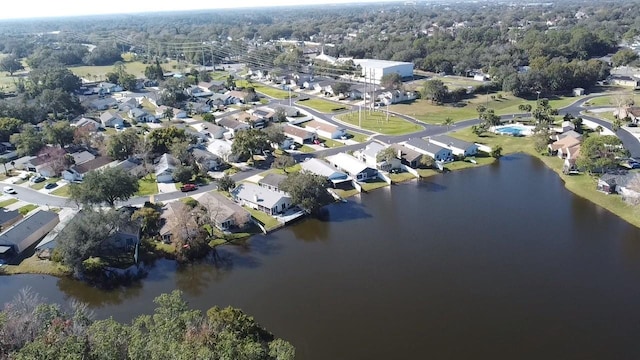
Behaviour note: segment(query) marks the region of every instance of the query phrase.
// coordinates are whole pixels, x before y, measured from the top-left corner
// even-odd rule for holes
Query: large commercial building
[[[413,75],[414,64],[410,62],[402,62],[371,59],[353,59],[354,63],[362,68],[362,75],[369,79],[370,77],[372,81],[379,84],[384,75],[394,73],[398,73],[401,77],[406,78],[412,77]]]

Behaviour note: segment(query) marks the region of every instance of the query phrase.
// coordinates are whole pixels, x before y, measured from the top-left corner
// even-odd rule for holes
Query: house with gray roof
[[[265,188],[275,191],[283,192],[280,189],[280,185],[283,181],[287,179],[287,176],[285,175],[273,173],[269,173],[260,180],[258,181],[258,185]]]
[[[179,163],[179,161],[171,155],[165,152],[160,158],[158,162],[155,166],[155,170],[156,180],[159,183],[170,183],[174,182],[173,173],[175,169]]]
[[[341,170],[349,175],[358,181],[364,181],[378,177],[378,171],[375,167],[371,167],[351,155],[344,153],[339,153],[334,155],[326,157],[327,161],[336,168]]]
[[[351,182],[352,178],[345,173],[337,170],[335,167],[328,164],[324,161],[319,159],[311,158],[301,163],[300,163],[302,170],[318,175],[326,177],[332,183],[334,187],[341,183],[347,182]]]
[[[100,115],[100,120],[103,128],[111,127],[115,127],[117,126],[122,127],[124,124],[124,120],[117,112],[109,110],[105,112]]]
[[[242,207],[218,192],[205,192],[197,199],[200,204],[206,208],[216,227],[221,230],[224,231],[235,228],[241,229],[250,223],[251,219],[250,213]]]
[[[153,115],[142,109],[137,108],[133,108],[128,111],[128,116],[133,120],[140,123],[155,122],[157,118]]]
[[[202,169],[206,169],[206,171],[218,171],[223,164],[223,160],[218,156],[206,150],[195,147],[191,151],[197,165]]]
[[[451,161],[453,158],[453,152],[449,149],[426,141],[420,138],[413,138],[401,144],[410,149],[426,155],[431,157],[437,161]]]
[[[50,211],[38,210],[33,214],[25,218],[0,234],[0,257],[8,259],[14,256],[18,256],[35,244],[41,239],[58,224],[59,220],[58,214]]]
[[[418,168],[420,165],[420,161],[423,154],[414,150],[408,148],[400,144],[391,144],[390,147],[394,149],[397,153],[397,157],[400,159],[401,163],[412,168]]]
[[[105,110],[113,108],[111,107],[117,106],[117,102],[116,99],[109,97],[105,97],[107,98],[93,100],[89,105],[89,107],[95,110]]]
[[[378,154],[382,151],[386,149],[386,147],[376,142],[370,142],[363,150],[355,152],[354,154],[356,158],[362,161],[367,165],[384,171],[388,171],[392,169],[396,169],[400,168],[401,162],[399,158],[393,158],[388,160],[378,161]]]
[[[269,215],[277,215],[287,210],[293,205],[290,196],[287,195],[281,192],[275,191],[250,183],[242,183],[230,192],[230,193],[234,201],[244,206],[267,213]]]
[[[86,129],[91,132],[97,132],[102,126],[102,124],[95,120],[89,118],[83,117],[82,117],[72,124],[70,125],[75,127],[80,128]]]
[[[454,155],[464,157],[469,156],[473,156],[477,155],[478,150],[478,146],[476,144],[454,138],[450,136],[446,135],[437,135],[429,138],[429,142],[436,145],[446,148],[450,149]]]
[[[248,129],[250,129],[250,125],[242,122],[230,117],[225,117],[217,121],[217,124],[222,127],[223,127],[228,130],[233,134],[235,135],[236,132]]]

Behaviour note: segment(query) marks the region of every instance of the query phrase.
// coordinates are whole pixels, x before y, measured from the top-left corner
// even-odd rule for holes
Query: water
[[[106,293],[69,280],[38,276],[0,277],[0,302],[8,300],[21,286],[30,285],[51,300],[58,301],[72,297],[91,303],[98,316],[127,320],[136,315],[150,312],[153,297],[176,288],[183,290],[190,303],[197,308],[232,305],[244,309],[275,334],[292,342],[297,348],[300,359],[502,359],[634,359],[640,357],[640,286],[640,231],[594,205],[567,192],[559,178],[534,158],[518,155],[503,158],[498,164],[439,176],[365,194],[348,203],[330,206],[328,220],[308,220],[268,236],[256,236],[248,247],[223,249],[220,262],[190,266],[177,271],[173,261],[159,261],[147,280],[130,289]]]

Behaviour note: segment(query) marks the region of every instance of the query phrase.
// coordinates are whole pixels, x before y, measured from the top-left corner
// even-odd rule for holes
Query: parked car
[[[14,188],[9,186],[5,186],[3,189],[3,192],[7,194],[15,194],[17,193]]]
[[[43,176],[36,176],[33,180],[32,179],[33,183],[40,183],[46,180]]]
[[[187,192],[196,190],[199,187],[195,184],[185,184],[179,188],[183,192]]]
[[[46,184],[44,188],[47,189],[52,189],[58,186],[58,184],[56,183],[50,183]]]

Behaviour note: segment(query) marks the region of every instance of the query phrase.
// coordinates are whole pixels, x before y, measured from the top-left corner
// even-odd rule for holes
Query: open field
[[[68,67],[76,76],[87,78],[87,80],[104,80],[106,73],[113,72],[113,65],[109,65],[105,66],[78,66]],[[137,77],[143,77],[145,68],[150,65],[137,61],[132,62],[125,62],[126,71],[131,74]],[[161,64],[162,68],[167,72],[174,71],[174,66],[177,66],[177,62],[173,61],[166,64]]]
[[[416,132],[423,129],[421,126],[414,124],[394,115],[390,115],[388,122],[386,116],[386,112],[376,111],[369,113],[363,110],[361,115],[362,121],[360,126],[364,129],[369,130],[388,135],[401,135]],[[358,112],[353,112],[337,116],[340,120],[359,127],[359,116]]]
[[[635,102],[635,94],[630,91],[622,94],[615,94],[602,96],[590,99],[585,104],[585,106],[608,106],[617,107],[619,103],[623,104],[628,101]]]
[[[236,80],[236,85],[239,87],[253,87],[257,92],[276,99],[288,99],[290,93],[287,91],[268,86],[255,82],[250,83],[245,80]],[[291,92],[291,97],[296,98],[298,94]]]
[[[496,114],[503,115],[523,112],[518,109],[519,105],[528,104],[535,108],[536,104],[536,100],[528,100],[504,94],[502,99],[492,99],[486,95],[477,95],[473,98],[467,99],[455,106],[451,104],[438,105],[425,99],[417,100],[411,103],[390,105],[390,110],[399,113],[407,115],[429,124],[442,124],[446,118],[450,118],[455,122],[476,118],[478,117],[477,106],[481,105],[494,110]],[[555,108],[562,108],[579,99],[568,96],[550,100],[551,106]]]
[[[346,108],[344,104],[336,103],[329,101],[321,99],[314,98],[310,98],[306,100],[300,100],[296,103],[302,106],[306,106],[323,113],[330,113],[345,110]]]
[[[392,183],[398,183],[408,181],[416,178],[413,174],[406,172],[401,172],[403,173],[394,174],[392,173],[388,174],[389,177],[392,181]]]
[[[563,180],[567,189],[575,194],[588,200],[610,211],[636,227],[640,227],[640,218],[638,209],[631,206],[625,203],[619,195],[608,195],[596,190],[597,176],[591,176],[587,174],[573,175],[566,175],[562,173],[563,160],[553,156],[545,156],[536,152],[533,147],[533,140],[529,138],[504,136],[492,134],[483,137],[479,137],[471,133],[470,129],[465,129],[460,131],[452,133],[452,136],[463,140],[481,143],[493,147],[499,145],[503,147],[503,154],[518,152],[523,152],[536,157],[557,173],[559,177]]]

